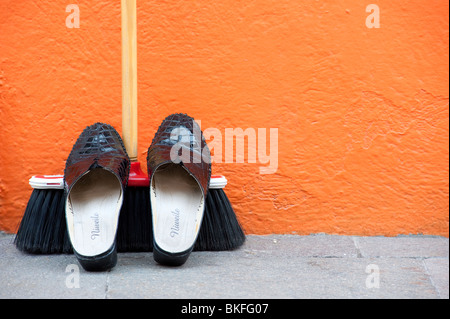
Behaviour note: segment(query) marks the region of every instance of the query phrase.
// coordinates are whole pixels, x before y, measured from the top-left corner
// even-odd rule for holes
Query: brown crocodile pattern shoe
[[[78,260],[85,270],[92,271],[104,271],[113,268],[117,262],[116,236],[119,216],[123,200],[123,196],[129,175],[130,161],[119,134],[112,126],[102,123],[97,123],[86,128],[79,136],[67,160],[64,175],[65,199],[65,213],[68,233],[74,253]]]
[[[154,249],[154,259],[161,264],[173,265],[177,266],[185,263],[193,248],[198,235],[204,213],[205,199],[208,191],[211,174],[211,159],[210,152],[200,128],[193,118],[185,114],[170,114],[160,125],[148,150],[147,161],[150,183],[150,192],[153,223]]]

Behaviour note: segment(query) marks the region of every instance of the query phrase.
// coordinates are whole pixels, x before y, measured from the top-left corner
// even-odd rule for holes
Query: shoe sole
[[[204,197],[198,183],[182,166],[174,164],[169,164],[161,166],[157,169],[153,176],[150,190],[151,196],[154,240],[160,250],[164,251],[170,254],[175,254],[187,251],[194,245],[198,235],[204,211]]]
[[[69,211],[66,214],[69,233],[73,247],[77,253],[83,256],[90,257],[100,255],[104,253],[113,246],[115,239],[117,228],[120,209],[122,204],[123,198],[120,182],[116,176],[107,170],[100,168],[96,168],[89,171],[78,180],[73,187],[68,197],[66,206]]]

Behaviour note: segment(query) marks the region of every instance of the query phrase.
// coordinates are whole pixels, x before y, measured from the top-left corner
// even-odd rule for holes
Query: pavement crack
[[[431,285],[434,289],[440,299],[442,299],[442,297],[440,291],[436,285],[427,266],[424,257],[422,260],[422,264],[429,281]]]
[[[105,299],[108,299],[110,280],[110,274],[111,270],[108,270],[106,274],[105,291]]]
[[[352,239],[357,252],[357,258],[363,258],[363,254],[362,254],[358,239],[357,237],[353,237],[352,235]]]

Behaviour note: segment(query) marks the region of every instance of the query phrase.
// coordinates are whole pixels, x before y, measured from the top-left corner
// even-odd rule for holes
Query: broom
[[[35,254],[49,254],[72,253],[72,247],[68,236],[65,218],[65,201],[63,181],[63,175],[38,175],[30,178],[29,183],[33,189],[14,241],[17,248],[22,251]],[[223,175],[212,175],[210,182],[210,187],[205,203],[205,211],[202,224],[194,249],[198,251],[221,251],[234,249],[242,245],[245,240],[245,235],[237,219],[230,202],[223,189],[228,182]],[[153,238],[151,221],[149,191],[147,186],[133,186],[132,190],[125,192],[124,201],[120,215],[117,238],[118,251],[125,252],[152,251],[153,247],[152,242]],[[136,198],[143,201],[137,203]],[[149,210],[144,210],[147,205]]]
[[[138,152],[137,149],[137,71],[136,0],[121,0],[121,22],[122,26],[121,30],[122,44],[122,138],[131,163],[128,185],[125,191],[123,204],[119,220],[119,227],[117,237],[118,251],[147,251],[153,246],[152,225],[150,210],[149,185],[148,176],[142,171],[141,166],[137,159]]]
[[[149,181],[148,175],[143,173],[140,164],[137,160],[137,69],[136,0],[122,0],[121,4],[122,24],[122,137],[131,162],[130,174],[120,218],[117,242],[119,251],[151,251],[153,247],[153,241]],[[217,186],[206,199],[206,207],[205,215],[194,250],[228,250],[240,246],[245,241],[245,236],[228,199],[222,189],[226,184],[226,178],[216,175]]]
[[[72,253],[72,247],[68,236],[65,218],[65,200],[63,180],[63,175],[39,175],[30,178],[29,183],[33,189],[22,219],[15,237],[14,243],[19,250],[35,254]]]
[[[122,96],[123,138],[131,163],[129,179],[120,215],[117,237],[117,246],[119,251],[151,251],[153,247],[153,240],[148,176],[142,172],[140,164],[137,160],[137,70],[136,47],[136,0],[122,0]],[[14,241],[17,248],[25,252],[46,254],[71,252],[71,246],[67,233],[65,220],[64,193],[61,176],[41,176],[30,178],[30,185],[34,188],[24,214]],[[245,236],[228,199],[222,188],[226,185],[226,179],[222,176],[213,176],[206,201],[204,217],[194,250],[208,250],[217,251],[234,249],[242,245],[245,240]],[[215,186],[214,180],[218,181]]]

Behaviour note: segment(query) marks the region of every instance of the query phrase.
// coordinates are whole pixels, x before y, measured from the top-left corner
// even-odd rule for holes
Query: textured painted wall
[[[275,0],[221,1],[194,0],[190,1],[138,1],[138,54],[139,160],[145,163],[146,151],[161,120],[170,113],[185,112],[201,121],[202,128],[216,128],[224,134],[226,128],[278,128],[278,169],[275,174],[260,175],[258,163],[234,163],[213,163],[213,172],[225,174],[229,181],[226,190],[247,233],[324,233],[369,235],[430,234],[449,236],[449,206],[449,26],[447,1],[399,1],[373,0],[313,1]],[[96,121],[108,122],[121,131],[120,1],[2,0],[0,6],[0,229],[11,232],[16,230],[31,192],[28,182],[30,176],[37,173],[57,174],[62,172],[71,147],[84,127]],[[72,2],[80,7],[80,28],[67,29],[65,8]],[[376,3],[380,9],[380,29],[366,27],[366,5]]]

